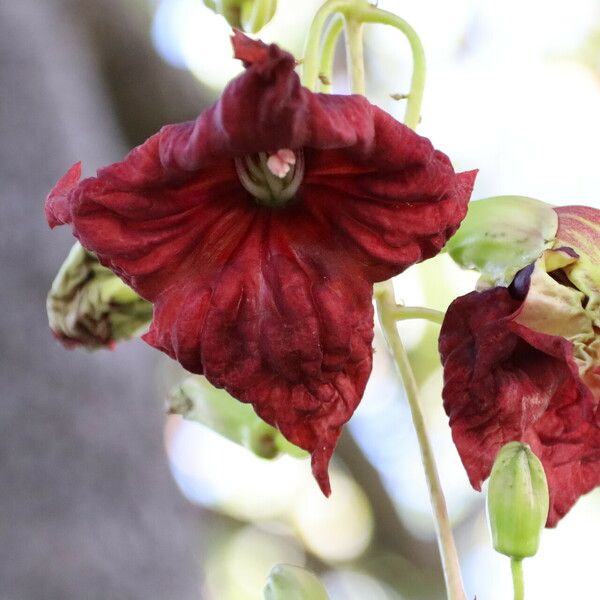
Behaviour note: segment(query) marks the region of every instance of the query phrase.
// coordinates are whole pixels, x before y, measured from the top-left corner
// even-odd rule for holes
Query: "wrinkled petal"
[[[440,349],[445,377],[443,394],[445,410],[449,416],[454,440],[473,487],[479,489],[491,470],[496,454],[505,443],[516,440],[528,443],[544,465],[550,489],[550,510],[547,526],[555,526],[580,496],[600,484],[600,434],[596,413],[597,401],[580,378],[571,343],[561,337],[536,332],[516,322],[522,305],[504,288],[494,288],[480,293],[474,292],[458,299],[449,307],[440,336]]]
[[[81,177],[81,162],[76,162],[56,184],[48,196],[45,205],[45,212],[49,225],[53,228],[59,225],[66,224],[71,222],[69,201],[68,197],[70,192],[77,186]]]
[[[251,402],[264,420],[277,426],[289,440],[313,453],[313,467],[320,485],[328,494],[327,465],[343,424],[349,419],[359,402],[371,369],[371,346],[373,334],[373,315],[370,284],[361,278],[359,269],[343,256],[338,255],[333,244],[327,242],[325,228],[316,226],[299,207],[289,212],[259,211],[242,245],[204,286],[192,282],[155,304],[155,319],[146,341],[172,355],[191,372],[203,372],[212,383],[245,402]]]
[[[600,210],[591,207],[577,206],[556,207],[559,225],[557,236],[557,245],[564,245],[570,247],[577,253],[579,259],[564,270],[571,282],[588,297],[586,308],[593,316],[596,327],[600,327]]]
[[[70,223],[82,244],[154,306],[154,319],[146,341],[243,401],[251,403],[263,419],[279,428],[290,441],[313,453],[313,470],[323,490],[328,493],[327,465],[341,429],[359,403],[371,368],[373,327],[372,284],[438,252],[464,216],[475,173],[456,175],[447,157],[428,142],[361,97],[316,95],[301,86],[292,56],[276,47],[254,42],[238,33],[234,39],[235,54],[247,63],[247,71],[229,84],[218,102],[192,122],[166,126],[122,161],[107,167],[61,196],[60,204],[47,202],[49,222]],[[259,206],[238,180],[233,159],[262,152],[273,154],[287,149],[304,152],[305,177],[295,198],[280,209]]]

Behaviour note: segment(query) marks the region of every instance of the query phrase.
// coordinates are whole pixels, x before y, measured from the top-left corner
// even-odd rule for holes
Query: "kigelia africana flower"
[[[514,237],[511,250],[516,257],[531,256],[533,245],[538,242],[539,257],[528,266],[518,271],[508,286],[497,285],[457,298],[449,308],[440,334],[440,351],[444,368],[444,406],[449,416],[454,440],[473,486],[478,490],[489,475],[497,453],[506,442],[519,441],[527,443],[543,463],[549,483],[550,505],[547,526],[554,526],[581,496],[600,484],[600,342],[598,334],[600,323],[600,211],[584,207],[545,208],[534,206],[541,216],[538,225],[552,237],[521,236],[524,251],[520,254]],[[490,282],[494,270],[488,256],[479,262],[485,272],[484,285]],[[516,218],[505,211],[502,201],[498,207],[506,222]],[[495,239],[491,228],[481,239]],[[526,211],[532,209],[528,199],[522,199]],[[518,238],[522,232],[517,224],[513,223]],[[456,250],[452,241],[448,246],[452,254]]]
[[[194,121],[165,127],[121,161],[100,170],[97,176],[79,181],[80,167],[76,164],[50,193],[46,206],[49,225],[70,224],[77,239],[154,307],[153,321],[145,340],[243,402],[251,403],[264,420],[277,427],[291,442],[311,452],[313,471],[324,493],[329,493],[327,466],[342,427],[358,405],[371,370],[373,327],[372,285],[438,253],[464,217],[475,173],[455,174],[448,158],[425,140],[362,97],[315,94],[304,88],[295,72],[295,58],[277,47],[250,40],[238,32],[233,37],[235,56],[245,62],[246,71],[228,85],[219,101]]]

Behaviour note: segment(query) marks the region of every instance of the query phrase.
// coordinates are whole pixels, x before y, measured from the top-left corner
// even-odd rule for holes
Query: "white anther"
[[[267,161],[267,166],[273,175],[281,179],[287,176],[291,169],[296,163],[296,155],[291,149],[281,149],[274,154],[270,155]]]

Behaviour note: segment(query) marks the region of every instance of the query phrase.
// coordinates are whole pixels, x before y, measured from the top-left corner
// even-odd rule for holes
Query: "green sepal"
[[[499,196],[476,201],[470,203],[467,215],[457,232],[446,244],[445,249],[455,262],[464,268],[480,271],[481,277],[479,287],[506,286],[510,284],[517,272],[535,261],[554,241],[558,227],[558,217],[553,208],[544,202],[523,196]]]
[[[323,585],[317,577],[309,571],[303,568],[295,566],[283,564],[277,564],[271,571],[265,587],[263,591],[264,596],[264,600],[329,600],[329,597]]]
[[[299,458],[308,456],[307,452],[290,443],[279,431],[258,417],[251,406],[237,400],[225,391],[211,385],[205,377],[195,375],[187,378],[170,393],[168,399],[168,413],[182,415],[185,419],[198,422],[226,438],[248,449],[261,458],[272,459],[283,453]]]
[[[549,507],[549,497],[547,481],[542,463],[526,444],[519,442],[510,442],[501,448],[495,460],[489,481],[487,496],[487,510],[492,539],[495,550],[517,560],[535,555],[539,547],[541,534],[547,519]]]

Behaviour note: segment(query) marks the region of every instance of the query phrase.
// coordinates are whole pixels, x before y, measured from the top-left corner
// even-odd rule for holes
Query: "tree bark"
[[[137,342],[122,345],[114,352],[65,351],[54,341],[46,325],[45,297],[52,279],[73,241],[68,230],[49,232],[43,214],[43,200],[55,182],[75,160],[84,159],[84,173],[122,157],[125,148],[116,123],[87,38],[71,26],[72,17],[59,0],[0,0],[0,256],[2,310],[0,314],[0,479],[0,598],[6,600],[191,600],[200,598],[199,535],[195,511],[183,500],[171,478],[162,442],[163,406],[153,375],[159,355]]]

